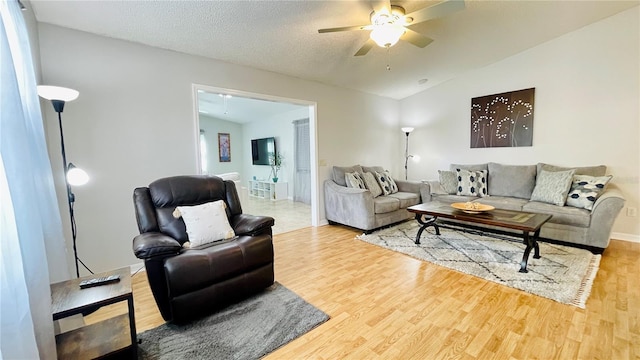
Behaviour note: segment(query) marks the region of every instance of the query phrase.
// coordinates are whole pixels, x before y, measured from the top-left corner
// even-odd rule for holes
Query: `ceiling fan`
[[[371,24],[365,25],[320,29],[317,32],[324,33],[344,31],[350,31],[371,30],[370,37],[360,49],[355,54],[355,56],[361,56],[367,54],[372,47],[376,44],[381,47],[385,48],[389,48],[394,45],[400,40],[406,41],[418,47],[423,48],[430,44],[433,40],[407,27],[413,25],[433,19],[445,16],[456,11],[464,9],[464,0],[447,0],[437,4],[406,14],[403,7],[396,5],[391,5],[389,0],[372,0],[373,10],[370,16]]]

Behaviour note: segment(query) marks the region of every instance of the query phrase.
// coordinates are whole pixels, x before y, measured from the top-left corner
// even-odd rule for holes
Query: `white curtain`
[[[26,25],[18,3],[14,0],[1,0],[0,5],[1,24],[0,29],[0,236],[0,359],[56,359],[54,331],[51,310],[50,283],[70,278],[60,215],[57,204],[50,162],[48,158],[41,112],[36,91],[36,80]]]
[[[294,191],[293,200],[297,202],[302,202],[306,204],[311,204],[311,178],[310,173],[311,169],[310,158],[310,142],[309,119],[298,120],[293,121],[294,129],[294,149],[295,153],[294,176]]]

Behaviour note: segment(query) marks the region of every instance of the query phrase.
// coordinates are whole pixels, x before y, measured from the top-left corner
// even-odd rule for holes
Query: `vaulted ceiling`
[[[501,1],[465,0],[465,9],[437,19],[414,25],[410,28],[433,39],[433,43],[422,49],[402,41],[387,51],[376,46],[365,56],[353,56],[368,38],[368,31],[339,32],[319,34],[317,29],[343,26],[368,24],[372,5],[369,1],[139,1],[126,0],[60,1],[30,0],[37,21],[69,28],[247,66],[397,99],[401,99],[453,78],[468,71],[490,64],[637,5],[638,1]],[[391,1],[409,12],[439,3],[439,1]]]

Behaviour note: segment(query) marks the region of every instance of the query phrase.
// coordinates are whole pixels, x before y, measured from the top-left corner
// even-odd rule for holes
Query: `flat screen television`
[[[270,156],[276,153],[276,143],[274,137],[270,137],[266,138],[256,139],[251,140],[252,154],[252,161],[253,165],[270,165],[269,160]]]

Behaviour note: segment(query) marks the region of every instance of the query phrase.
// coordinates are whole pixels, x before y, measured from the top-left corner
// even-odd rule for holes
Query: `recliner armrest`
[[[136,236],[133,240],[133,250],[136,257],[144,260],[154,257],[172,255],[178,254],[182,247],[178,241],[171,237],[158,232],[147,232]]]
[[[271,235],[271,228],[275,222],[274,218],[267,216],[258,216],[247,214],[238,214],[231,219],[231,227],[233,228],[236,235],[252,235],[267,234]]]

